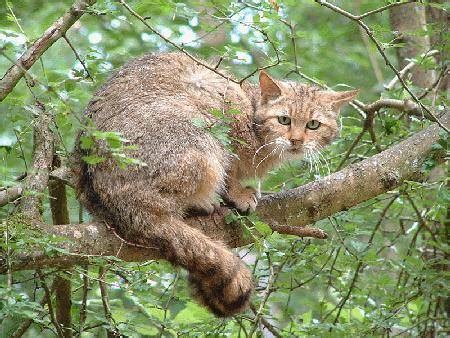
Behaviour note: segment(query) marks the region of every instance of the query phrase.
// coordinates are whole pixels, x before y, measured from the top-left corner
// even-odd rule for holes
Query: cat
[[[241,185],[241,180],[249,178],[262,178],[268,171],[287,159],[299,157],[309,149],[316,150],[328,145],[338,134],[337,120],[340,107],[354,98],[358,91],[333,92],[294,82],[275,80],[262,70],[259,74],[259,84],[244,83],[240,85],[219,75],[182,53],[161,53],[144,55],[125,64],[99,89],[86,109],[86,114],[100,131],[118,131],[138,149],[128,151],[129,155],[144,162],[146,166],[130,166],[123,170],[100,144],[107,161],[88,166],[81,158],[87,153],[78,145],[76,152],[80,165],[77,188],[80,200],[94,216],[113,226],[123,238],[133,242],[157,247],[163,257],[174,265],[184,267],[189,273],[189,281],[196,299],[219,317],[227,317],[247,309],[254,286],[252,275],[244,263],[223,244],[208,237],[200,231],[185,224],[183,217],[191,210],[200,210],[207,213],[213,212],[219,201],[218,196],[242,212],[253,212],[258,204],[255,189]],[[224,123],[214,112],[226,113],[237,109],[240,113],[229,116],[229,138],[232,142],[233,152],[208,130],[208,126]],[[204,123],[198,126],[199,119]]]

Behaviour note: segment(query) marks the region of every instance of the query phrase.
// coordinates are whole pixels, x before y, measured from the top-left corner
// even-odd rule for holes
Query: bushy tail
[[[222,243],[212,240],[200,231],[189,226],[180,219],[168,219],[162,218],[156,227],[166,230],[153,232],[149,235],[150,243],[164,242],[162,255],[172,264],[181,266],[189,271],[189,281],[192,287],[194,297],[216,315],[221,317],[230,316],[243,311],[248,307],[251,294],[253,290],[253,282],[251,273],[240,259],[226,248]],[[171,227],[167,232],[167,226]]]
[[[95,190],[93,179],[97,172],[91,173],[87,164],[81,159],[82,153],[77,149],[74,159],[73,171],[76,179],[76,189],[80,200],[85,207],[97,218],[105,221],[116,229],[126,240],[140,244],[159,248],[161,256],[173,264],[185,268],[189,273],[189,281],[192,287],[194,297],[216,315],[221,317],[230,316],[243,311],[248,307],[250,297],[253,290],[253,282],[251,273],[240,259],[227,249],[225,245],[208,237],[200,231],[189,226],[182,219],[164,211],[164,208],[154,208],[164,204],[164,198],[156,191],[152,191],[120,190],[120,194],[104,196]]]

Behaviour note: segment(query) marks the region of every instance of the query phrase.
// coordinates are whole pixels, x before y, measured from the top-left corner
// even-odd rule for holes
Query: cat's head
[[[267,145],[269,149],[277,149],[272,155],[276,155],[281,152],[288,157],[305,154],[310,150],[314,151],[319,150],[329,144],[338,136],[339,128],[338,121],[339,111],[342,106],[356,97],[358,90],[338,92],[325,90],[315,87],[288,81],[278,81],[273,79],[262,70],[259,77],[259,83],[261,94],[254,118],[255,128],[261,146]]]

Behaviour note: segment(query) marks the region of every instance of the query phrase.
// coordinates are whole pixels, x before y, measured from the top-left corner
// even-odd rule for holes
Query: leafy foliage
[[[83,337],[102,335],[106,328],[127,336],[318,336],[445,335],[448,297],[448,253],[447,232],[449,196],[445,169],[439,166],[448,149],[447,134],[443,134],[424,166],[431,178],[425,183],[409,182],[396,190],[317,223],[331,237],[326,241],[300,239],[269,232],[269,226],[251,216],[244,219],[247,231],[256,241],[238,252],[253,270],[258,283],[252,311],[226,320],[218,320],[193,301],[189,294],[184,271],[177,271],[164,262],[151,261],[144,264],[126,263],[111,257],[91,260],[89,267],[75,267],[67,275],[55,268],[42,271],[42,281],[31,270],[0,276],[0,336],[10,336],[28,318],[33,320],[27,336],[53,337],[56,333],[44,297],[43,284],[51,288],[51,281],[57,274],[72,281],[72,320],[75,335],[81,328]],[[204,59],[221,59],[220,67],[228,68],[239,80],[253,73],[256,68],[278,65],[267,70],[276,77],[300,81],[311,80],[338,90],[348,87],[361,88],[360,101],[371,102],[381,97],[404,99],[409,97],[401,86],[386,93],[381,86],[394,76],[373,46],[366,44],[356,25],[343,16],[319,6],[312,1],[216,1],[130,0],[128,4],[165,37]],[[10,187],[20,183],[16,179],[20,174],[31,170],[32,133],[35,100],[42,102],[53,115],[52,127],[59,138],[58,155],[68,159],[81,123],[82,112],[94,91],[115,69],[131,58],[147,52],[165,51],[172,48],[128,13],[119,2],[103,0],[97,2],[68,33],[67,37],[87,66],[90,77],[65,40],[59,39],[31,69],[0,107],[0,186]],[[348,108],[342,114],[341,138],[316,158],[290,163],[272,172],[263,184],[263,192],[275,192],[299,186],[348,164],[358,162],[398,142],[427,125],[425,121],[413,117],[406,118],[390,108],[381,110],[375,115],[376,142],[366,132],[358,144],[347,154],[363,126],[362,116],[355,108]],[[71,1],[9,0],[0,9],[0,68],[3,74],[37,37],[71,5]],[[131,157],[132,147],[119,133],[98,131],[94,128],[82,137],[81,146],[89,152],[102,142],[121,165],[146,165]],[[56,250],[52,240],[39,238],[18,223],[10,227],[2,222],[1,253],[8,260],[32,243],[46,250]],[[396,49],[404,47],[394,37],[388,21],[388,10],[368,16],[365,20],[391,60],[396,58]],[[211,113],[224,123],[209,124],[204,121],[193,121],[207,129],[226,146],[230,146],[227,125],[234,111]],[[393,1],[334,1],[352,13],[367,12]],[[71,221],[76,222],[88,218],[69,189],[68,194]],[[448,98],[438,92],[422,101],[439,112],[448,106]],[[105,311],[98,279],[103,279],[107,285],[111,319]],[[430,58],[420,59],[419,66],[440,71],[442,66]],[[5,219],[15,211],[15,204],[11,203],[0,209],[0,216]],[[90,154],[83,159],[91,164],[100,163],[105,158]],[[47,222],[51,222],[47,197],[42,209]],[[372,70],[373,62],[380,66],[382,82]],[[98,267],[106,267],[106,276],[99,278]],[[429,32],[440,30],[439,26],[429,24]],[[434,7],[448,9],[448,5],[433,3]],[[422,91],[408,82],[416,94]]]

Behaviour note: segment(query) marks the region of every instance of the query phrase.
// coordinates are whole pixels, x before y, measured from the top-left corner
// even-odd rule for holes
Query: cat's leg
[[[256,190],[251,187],[244,187],[240,182],[238,174],[238,168],[232,166],[226,180],[226,190],[222,196],[227,203],[235,207],[242,212],[248,213],[249,212],[253,212],[256,208],[258,202],[257,198],[257,194]]]
[[[144,167],[135,171],[128,170],[129,179],[123,180],[124,172],[113,166],[104,165],[92,173],[92,186],[96,196],[89,198],[95,202],[90,210],[96,209],[98,215],[108,221],[126,240],[155,248],[159,251],[162,258],[189,271],[189,280],[194,290],[195,297],[218,316],[229,316],[240,312],[247,308],[253,288],[252,276],[245,264],[222,243],[213,240],[200,231],[187,225],[182,218],[185,208],[192,205],[207,206],[212,200],[217,189],[223,181],[224,171],[220,166],[220,162],[210,156],[206,157],[192,151],[186,155],[180,156],[178,160],[160,164],[161,169],[158,175],[147,175]]]
[[[108,200],[113,203],[106,206],[115,214],[116,224],[112,225],[129,241],[156,248],[164,259],[175,265],[185,268],[189,273],[189,281],[193,289],[193,295],[202,304],[208,308],[215,314],[222,317],[230,316],[243,311],[248,307],[250,297],[254,287],[251,273],[243,262],[222,243],[213,240],[200,231],[187,225],[181,218],[173,214],[170,209],[175,203],[160,195],[157,191],[148,190],[137,193],[133,190],[121,189],[120,194]]]
[[[156,189],[164,192],[177,200],[177,204],[179,208],[185,210],[187,214],[211,214],[220,206],[219,197],[219,193],[224,190],[225,180],[225,169],[223,164],[224,160],[220,158],[220,154],[205,154],[196,149],[189,149],[173,164],[164,166],[164,172],[157,177],[153,178],[152,186]]]

